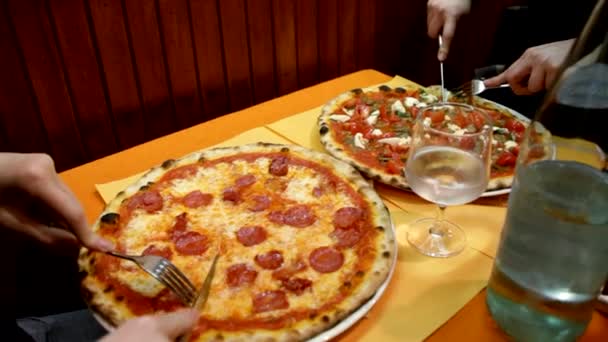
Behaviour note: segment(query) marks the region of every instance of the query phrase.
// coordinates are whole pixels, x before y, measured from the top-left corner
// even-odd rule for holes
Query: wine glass
[[[487,114],[482,110],[469,105],[457,103],[437,103],[424,108],[418,113],[414,127],[411,145],[405,171],[407,181],[412,190],[421,197],[438,205],[439,213],[437,217],[420,219],[411,224],[407,237],[410,244],[423,254],[435,257],[449,257],[459,253],[466,247],[466,236],[463,230],[455,224],[444,219],[445,206],[464,204],[475,200],[486,190],[489,178],[492,135],[492,124]]]

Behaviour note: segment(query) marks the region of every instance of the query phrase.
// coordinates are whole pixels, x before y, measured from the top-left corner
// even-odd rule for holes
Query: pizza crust
[[[370,208],[372,222],[379,233],[374,241],[374,247],[377,252],[376,257],[368,271],[360,276],[363,280],[355,291],[331,310],[297,322],[286,328],[277,330],[232,331],[208,331],[199,336],[198,341],[211,339],[261,341],[286,341],[307,339],[331,328],[357,309],[370,298],[387,278],[393,266],[394,254],[397,253],[395,236],[388,210],[371,185],[351,166],[331,156],[292,145],[282,145],[259,143],[250,145],[216,148],[195,152],[176,160],[169,160],[147,172],[137,181],[118,194],[106,207],[92,227],[97,232],[105,215],[117,212],[122,202],[159,179],[167,172],[175,168],[205,159],[210,160],[234,154],[264,152],[282,152],[289,153],[306,160],[311,160],[327,167],[361,194]],[[117,326],[133,316],[123,301],[118,301],[112,295],[112,291],[95,277],[95,253],[82,247],[78,262],[83,275],[82,286],[83,295],[91,310],[112,326]],[[200,279],[191,279],[196,287],[202,283],[202,275]],[[213,283],[218,283],[221,279],[217,273]],[[211,295],[212,297],[214,286],[212,286]],[[221,258],[217,265],[221,265]]]
[[[402,189],[410,190],[404,174],[396,175],[386,173],[381,170],[375,169],[362,165],[345,151],[342,147],[340,143],[336,142],[331,133],[329,124],[331,115],[338,109],[338,105],[346,100],[350,99],[353,94],[370,91],[389,91],[392,89],[385,85],[377,87],[363,89],[357,88],[342,94],[328,102],[322,109],[318,121],[320,140],[325,149],[333,156],[341,160],[346,162],[357,169],[371,179]],[[403,89],[405,92],[405,87],[394,88],[397,89]]]

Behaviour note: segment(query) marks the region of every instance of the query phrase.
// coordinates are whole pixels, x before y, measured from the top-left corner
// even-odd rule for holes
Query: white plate
[[[501,195],[510,193],[511,192],[511,188],[504,188],[506,189],[493,190],[484,192],[480,197],[489,197]]]
[[[394,245],[392,263],[388,276],[371,298],[368,300],[356,310],[333,327],[315,336],[308,340],[310,342],[321,342],[328,341],[342,333],[351,327],[368,313],[380,298],[385,291],[392,278],[397,260],[398,246],[394,224],[391,216],[391,228],[394,239]],[[109,333],[116,329],[104,319],[92,310],[90,310],[93,316],[101,326],[105,328]]]

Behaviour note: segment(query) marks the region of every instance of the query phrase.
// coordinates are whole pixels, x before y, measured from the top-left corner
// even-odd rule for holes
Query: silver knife
[[[220,253],[217,253],[214,258],[212,262],[211,266],[209,270],[199,291],[198,295],[196,299],[192,305],[192,307],[201,313],[207,301],[209,294],[211,285],[215,272],[216,265],[219,258]],[[178,340],[180,342],[184,342],[190,340],[190,333],[181,336]]]
[[[440,70],[441,82],[441,86],[442,102],[446,102],[447,100],[447,94],[445,89],[444,78],[443,63],[444,62],[440,61]],[[443,42],[442,37],[443,36],[439,35],[439,49],[441,50],[443,47]]]

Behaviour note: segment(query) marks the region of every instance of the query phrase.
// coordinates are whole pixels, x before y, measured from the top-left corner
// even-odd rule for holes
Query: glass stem
[[[438,205],[438,212],[435,220],[429,231],[430,234],[437,237],[443,237],[444,233],[443,229],[442,228],[442,223],[444,220],[444,214],[446,207],[445,205]]]

